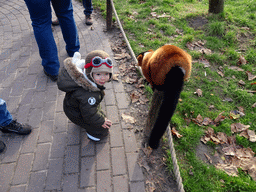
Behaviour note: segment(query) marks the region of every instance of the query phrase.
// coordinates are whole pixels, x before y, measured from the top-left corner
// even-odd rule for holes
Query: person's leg
[[[50,0],[24,0],[28,8],[32,22],[32,25],[34,30],[34,34],[39,48],[39,52],[42,59],[42,64],[46,72],[51,75],[57,75],[60,67],[59,62],[57,48],[53,35],[51,27],[51,11]]]
[[[58,18],[61,28],[64,40],[66,43],[66,49],[69,56],[72,57],[75,52],[79,51],[80,47],[79,39],[78,34],[77,28],[75,22],[73,14],[73,8],[72,1],[70,0],[52,0],[52,5]]]
[[[0,97],[0,126],[5,126],[9,124],[13,119],[11,114],[10,113],[7,109],[6,102],[2,99]]]
[[[84,12],[85,15],[91,15],[93,11],[92,0],[83,0]]]

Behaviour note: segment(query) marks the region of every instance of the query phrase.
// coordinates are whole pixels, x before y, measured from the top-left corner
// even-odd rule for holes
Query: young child
[[[69,119],[75,124],[81,127],[86,129],[86,131],[88,138],[94,141],[100,141],[104,137],[108,135],[109,129],[112,125],[111,121],[104,117],[104,115],[99,109],[99,105],[102,100],[104,96],[104,84],[110,81],[112,76],[113,71],[112,67],[112,62],[107,53],[100,50],[96,50],[91,52],[87,55],[86,60],[82,59],[80,53],[76,52],[72,59],[71,57],[64,60],[64,67],[61,71],[58,78],[57,84],[59,89],[67,93],[66,94],[63,103],[64,112]]]

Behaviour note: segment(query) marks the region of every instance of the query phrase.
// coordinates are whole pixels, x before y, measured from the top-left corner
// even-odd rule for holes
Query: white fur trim
[[[86,79],[89,83],[92,83],[90,84],[97,88],[97,85],[88,78],[86,74],[85,69],[83,70],[83,74]]]
[[[186,72],[185,69],[181,67],[180,67],[182,71],[184,74],[185,76]]]

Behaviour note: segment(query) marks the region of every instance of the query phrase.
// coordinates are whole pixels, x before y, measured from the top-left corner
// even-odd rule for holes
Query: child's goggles
[[[103,64],[105,64],[107,67],[112,68],[112,60],[109,58],[102,59],[101,57],[97,56],[93,58],[92,58],[91,62],[86,64],[84,67],[85,68],[93,67],[97,68],[101,66]]]

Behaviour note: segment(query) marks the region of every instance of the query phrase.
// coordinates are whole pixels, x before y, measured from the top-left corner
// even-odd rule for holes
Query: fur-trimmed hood
[[[65,92],[68,92],[76,90],[76,89],[81,87],[86,90],[91,91],[101,91],[101,90],[95,83],[88,79],[88,78],[84,72],[82,71],[85,70],[78,65],[78,67],[76,64],[72,63],[72,58],[70,57],[64,60],[64,67],[61,71],[58,78],[57,84],[59,89]]]

